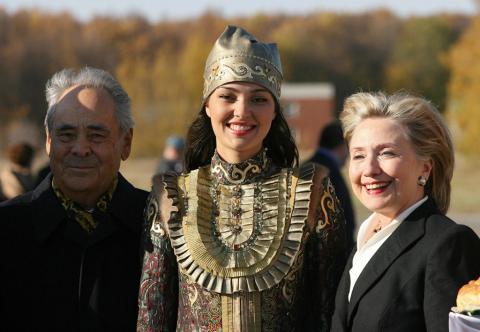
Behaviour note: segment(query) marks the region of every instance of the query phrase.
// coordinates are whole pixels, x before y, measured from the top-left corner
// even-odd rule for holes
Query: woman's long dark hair
[[[202,166],[210,164],[212,158],[216,147],[216,138],[211,125],[211,119],[207,116],[204,105],[188,130],[186,141],[185,160],[185,168],[187,172],[198,168]],[[277,102],[275,102],[275,108],[276,116],[272,122],[270,130],[264,140],[263,145],[267,150],[267,154],[273,161],[277,165],[281,167],[294,167],[298,166],[298,151],[293,138],[289,127]]]

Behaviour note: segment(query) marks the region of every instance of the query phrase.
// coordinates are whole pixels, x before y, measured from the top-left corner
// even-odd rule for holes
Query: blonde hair
[[[419,159],[425,160],[432,159],[432,168],[431,173],[424,190],[434,201],[441,212],[445,214],[448,210],[450,202],[451,182],[454,166],[454,150],[450,132],[444,120],[436,108],[426,99],[404,93],[398,93],[391,95],[387,95],[381,92],[375,93],[356,93],[346,99],[343,110],[340,116],[346,141],[349,144],[356,126],[365,119],[375,117],[386,118],[396,121],[405,128],[408,137]]]

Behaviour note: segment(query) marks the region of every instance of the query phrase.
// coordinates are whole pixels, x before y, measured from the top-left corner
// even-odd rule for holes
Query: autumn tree
[[[80,68],[86,66],[102,68],[112,73],[121,83],[132,98],[132,106],[136,127],[133,152],[136,156],[159,154],[168,135],[173,134],[184,135],[189,125],[201,106],[204,63],[213,43],[227,24],[241,25],[262,41],[276,42],[280,50],[285,80],[292,82],[325,81],[335,84],[338,112],[345,97],[360,90],[370,90],[406,88],[425,95],[437,104],[443,104],[449,68],[444,67],[443,54],[468,24],[469,19],[463,16],[441,16],[402,19],[388,11],[382,10],[358,14],[346,14],[318,12],[307,15],[273,15],[261,14],[227,19],[214,12],[207,12],[198,18],[182,21],[162,21],[153,23],[138,15],[121,18],[98,16],[86,22],[79,22],[67,13],[53,14],[31,10],[23,10],[10,14],[0,8],[0,133],[5,137],[2,127],[11,120],[26,119],[35,123],[41,129],[46,107],[44,92],[45,83],[54,72],[67,67]],[[458,96],[452,92],[452,98]]]
[[[479,101],[480,89],[480,17],[477,17],[460,39],[452,48],[448,56],[448,64],[451,71],[451,77],[448,87],[448,110],[447,115],[452,127],[458,149],[467,154],[476,155],[480,155],[480,122]]]
[[[65,66],[78,66],[77,45],[72,42],[75,34],[79,29],[79,25],[70,15],[51,15],[36,11],[21,11],[6,19],[0,13],[0,20],[4,28],[1,33],[0,60],[1,65],[0,70],[1,76],[0,91],[0,108],[8,118],[28,117],[39,125],[43,122],[46,106],[44,91],[45,83],[52,73]]]
[[[445,106],[446,94],[446,88],[449,77],[449,71],[443,59],[448,49],[458,37],[459,31],[463,29],[461,18],[442,16],[433,16],[431,17],[414,17],[407,20],[403,25],[401,34],[393,47],[393,53],[385,71],[386,79],[386,87],[390,92],[403,89],[422,95],[429,99],[443,111]]]
[[[340,110],[345,97],[360,90],[376,90],[383,87],[384,67],[392,49],[401,22],[388,11],[376,11],[360,15],[345,15],[329,13],[320,13],[305,17],[290,18],[274,31],[273,35],[280,47],[286,80],[294,82],[317,81],[331,82],[335,85],[337,98],[337,109]]]

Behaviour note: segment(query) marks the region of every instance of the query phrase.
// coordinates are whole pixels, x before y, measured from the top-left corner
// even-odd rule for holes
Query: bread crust
[[[480,310],[480,276],[479,279],[470,281],[465,285],[461,287],[458,293],[456,301],[457,303],[457,307],[458,311],[463,312],[470,312]]]

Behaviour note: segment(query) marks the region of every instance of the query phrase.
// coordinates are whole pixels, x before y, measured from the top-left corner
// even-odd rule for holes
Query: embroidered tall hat
[[[265,43],[259,42],[256,38],[241,27],[231,26],[227,26],[215,43],[207,59],[204,74],[204,80],[203,101],[205,101],[216,88],[224,84],[232,82],[250,82],[258,84],[266,88],[271,92],[278,102],[280,97],[282,77],[283,77],[279,53],[275,43]]]

